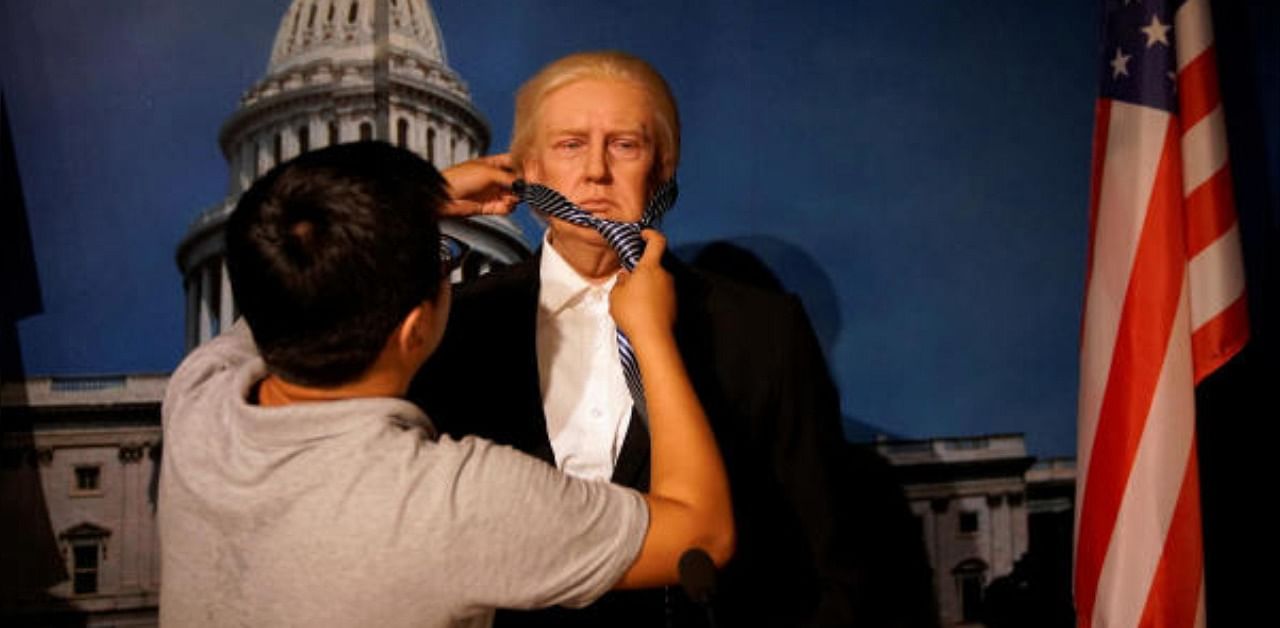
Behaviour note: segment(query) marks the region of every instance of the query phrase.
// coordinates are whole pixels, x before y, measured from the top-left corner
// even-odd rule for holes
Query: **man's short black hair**
[[[380,142],[361,142],[333,146],[305,153],[272,169],[243,194],[225,227],[227,266],[236,305],[247,321],[270,371],[289,382],[312,386],[331,386],[353,381],[372,365],[397,325],[413,307],[437,297],[443,273],[440,257],[438,211],[448,197],[445,181],[433,166],[409,151]]]

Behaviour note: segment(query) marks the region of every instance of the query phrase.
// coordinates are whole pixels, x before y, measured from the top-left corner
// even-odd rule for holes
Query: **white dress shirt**
[[[615,324],[609,313],[609,294],[617,279],[616,274],[604,283],[592,284],[576,272],[550,244],[544,235],[540,266],[539,304],[536,329],[536,344],[541,390],[548,433],[558,469],[575,477],[609,480],[628,429],[633,402],[626,384],[619,358]]]

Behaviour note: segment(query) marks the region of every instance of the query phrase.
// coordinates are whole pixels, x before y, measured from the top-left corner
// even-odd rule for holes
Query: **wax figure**
[[[798,300],[701,273],[668,256],[662,262],[674,278],[677,295],[676,340],[698,396],[706,410],[728,470],[738,534],[737,554],[718,579],[713,608],[722,625],[843,625],[852,622],[850,603],[855,580],[848,543],[841,533],[849,521],[847,509],[837,497],[838,453],[843,450],[837,395],[807,317]],[[550,216],[541,248],[531,260],[480,278],[458,290],[457,320],[409,393],[450,433],[482,435],[539,457],[570,474],[643,489],[658,455],[647,447],[650,420],[637,407],[619,358],[619,334],[605,306],[622,265],[616,252],[597,229]],[[494,157],[490,170],[471,173],[508,186],[520,181],[554,190],[596,220],[626,223],[642,220],[656,193],[673,181],[679,157],[680,129],[676,105],[663,78],[645,62],[620,52],[574,54],[546,66],[518,91],[510,157]],[[663,626],[701,624],[705,615],[670,588],[608,595],[588,609],[499,614],[497,625]]]
[[[658,264],[665,242],[655,231],[645,234],[648,252],[612,292],[609,312],[633,341],[650,411],[655,459],[649,493],[564,475],[542,461],[483,439],[439,436],[431,419],[402,397],[418,368],[438,345],[450,315],[450,262],[440,257],[439,209],[462,215],[500,208],[487,186],[469,187],[466,166],[449,178],[453,194],[469,202],[450,204],[444,178],[418,156],[384,143],[364,142],[314,150],[273,169],[244,193],[226,227],[227,265],[242,322],[192,353],[172,376],[163,406],[164,452],[158,515],[162,557],[161,624],[172,626],[487,626],[495,608],[587,604],[612,587],[648,587],[674,582],[680,554],[696,546],[721,565],[732,552],[733,533],[727,483],[714,440],[679,358],[671,329],[675,310],[671,280]]]

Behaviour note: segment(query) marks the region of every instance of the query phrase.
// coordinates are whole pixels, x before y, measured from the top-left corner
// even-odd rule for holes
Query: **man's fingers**
[[[514,170],[513,162],[509,153],[503,153],[487,156],[481,159],[483,162],[494,167],[511,172]]]
[[[666,247],[666,238],[659,231],[648,228],[642,231],[640,235],[646,243],[645,249],[637,265],[658,265]]]
[[[503,215],[510,214],[514,209],[518,203],[519,199],[512,194],[506,194],[501,198],[483,203],[480,209],[480,213],[488,215],[490,214]]]

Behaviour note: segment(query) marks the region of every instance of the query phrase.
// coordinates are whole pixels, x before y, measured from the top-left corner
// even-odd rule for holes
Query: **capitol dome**
[[[280,22],[265,76],[242,94],[237,110],[224,122],[218,140],[229,167],[228,195],[199,215],[178,247],[177,258],[184,277],[187,300],[186,344],[189,349],[214,336],[236,316],[223,261],[222,226],[242,192],[271,167],[309,150],[339,143],[375,139],[405,147],[442,169],[485,153],[490,139],[488,124],[471,103],[467,86],[448,65],[444,42],[430,5],[424,0],[293,0]],[[531,250],[517,226],[506,217],[484,216],[460,221],[445,221],[442,230],[469,243],[474,252],[456,280],[527,258]]]

